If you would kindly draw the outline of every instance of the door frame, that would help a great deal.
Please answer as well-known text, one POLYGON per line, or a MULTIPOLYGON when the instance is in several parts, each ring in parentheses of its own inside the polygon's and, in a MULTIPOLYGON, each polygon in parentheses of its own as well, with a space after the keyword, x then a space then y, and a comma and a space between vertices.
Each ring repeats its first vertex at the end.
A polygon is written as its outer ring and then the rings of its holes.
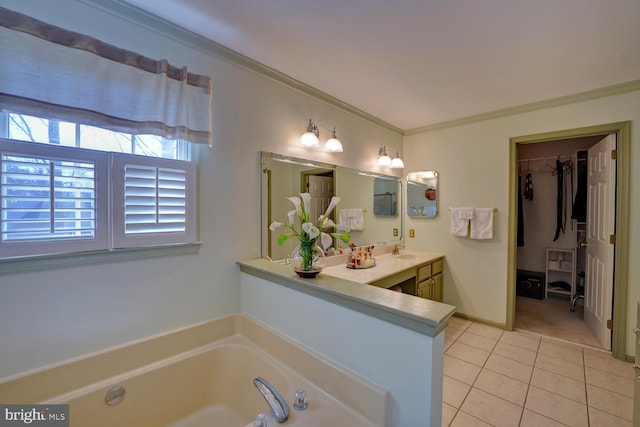
POLYGON ((613 356, 618 359, 625 359, 626 348, 628 277, 629 264, 630 176, 631 121, 626 121, 578 128, 513 137, 509 140, 509 202, 507 278, 507 311, 506 328, 513 331, 515 323, 517 252, 517 190, 518 169, 517 144, 523 144, 543 142, 604 134, 617 134, 616 206, 616 217, 615 221, 616 241, 614 252, 614 267, 612 351, 613 356))

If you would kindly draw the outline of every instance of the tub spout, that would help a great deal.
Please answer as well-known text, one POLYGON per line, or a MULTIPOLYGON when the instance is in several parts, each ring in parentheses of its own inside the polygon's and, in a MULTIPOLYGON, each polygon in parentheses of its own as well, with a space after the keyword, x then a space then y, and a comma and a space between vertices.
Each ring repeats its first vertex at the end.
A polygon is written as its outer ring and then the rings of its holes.
POLYGON ((261 377, 256 377, 253 382, 267 402, 274 414, 275 418, 278 423, 282 423, 286 421, 289 415, 289 407, 281 395, 271 384, 261 377))

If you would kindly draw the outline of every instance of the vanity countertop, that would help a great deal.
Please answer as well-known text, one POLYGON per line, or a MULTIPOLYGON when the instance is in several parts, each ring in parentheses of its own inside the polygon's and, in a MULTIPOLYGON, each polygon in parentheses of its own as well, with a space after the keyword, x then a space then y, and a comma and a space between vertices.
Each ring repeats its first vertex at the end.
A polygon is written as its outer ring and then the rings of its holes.
POLYGON ((411 254, 416 256, 403 259, 398 256, 387 254, 376 257, 377 265, 371 269, 355 270, 347 269, 344 264, 327 267, 316 278, 310 279, 299 278, 293 271, 291 266, 261 258, 239 261, 238 264, 242 272, 282 285, 390 322, 432 337, 443 331, 455 310, 455 306, 392 291, 367 284, 371 282, 417 266, 442 257, 442 254, 420 252, 402 251, 400 255, 411 254))
POLYGON ((329 267, 325 267, 322 271, 323 274, 348 280, 361 283, 371 283, 398 273, 438 259, 445 255, 437 253, 402 250, 399 255, 394 255, 387 253, 379 256, 375 256, 376 262, 376 266, 365 269, 351 269, 346 267, 346 263, 343 263, 329 267))

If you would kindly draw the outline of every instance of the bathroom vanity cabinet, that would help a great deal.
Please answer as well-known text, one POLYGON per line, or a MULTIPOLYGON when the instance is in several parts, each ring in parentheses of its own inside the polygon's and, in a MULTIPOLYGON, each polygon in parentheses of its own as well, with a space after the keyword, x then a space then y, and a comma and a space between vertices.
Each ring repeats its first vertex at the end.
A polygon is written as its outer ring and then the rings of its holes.
POLYGON ((418 265, 403 270, 379 280, 368 283, 378 287, 391 288, 398 286, 401 288, 403 293, 405 293, 432 300, 442 302, 443 288, 443 257, 439 256, 431 259, 418 265))

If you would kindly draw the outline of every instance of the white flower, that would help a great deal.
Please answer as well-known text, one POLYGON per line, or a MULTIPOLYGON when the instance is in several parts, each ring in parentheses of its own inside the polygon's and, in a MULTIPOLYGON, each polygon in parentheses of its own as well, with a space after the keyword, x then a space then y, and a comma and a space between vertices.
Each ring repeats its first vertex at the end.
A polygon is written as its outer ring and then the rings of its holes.
POLYGON ((302 213, 301 201, 300 200, 298 197, 288 197, 288 201, 289 199, 294 205, 296 209, 296 213, 297 215, 301 215, 302 213))
POLYGON ((320 234, 320 230, 311 222, 305 222, 307 223, 303 223, 301 227, 304 232, 308 235, 310 239, 314 239, 318 237, 320 234))
POLYGON ((333 244, 333 240, 332 236, 326 233, 322 232, 321 233, 321 244, 323 248, 323 249, 327 249, 331 247, 333 244))
POLYGON ((311 197, 310 193, 301 193, 300 195, 303 201, 304 205, 304 211, 308 216, 310 212, 310 210, 311 197))
POLYGON ((341 200, 341 198, 337 196, 333 196, 327 209, 324 215, 324 217, 328 217, 328 216, 330 213, 341 200))
POLYGON ((296 209, 289 211, 287 215, 288 217, 288 221, 289 225, 294 225, 295 218, 296 214, 296 209))
POLYGON ((325 216, 321 225, 321 229, 326 229, 330 228, 335 227, 335 225, 334 221, 329 218, 326 217, 325 216))
POLYGON ((269 227, 269 228, 271 231, 275 231, 278 228, 284 225, 283 223, 277 221, 273 221, 269 227))

